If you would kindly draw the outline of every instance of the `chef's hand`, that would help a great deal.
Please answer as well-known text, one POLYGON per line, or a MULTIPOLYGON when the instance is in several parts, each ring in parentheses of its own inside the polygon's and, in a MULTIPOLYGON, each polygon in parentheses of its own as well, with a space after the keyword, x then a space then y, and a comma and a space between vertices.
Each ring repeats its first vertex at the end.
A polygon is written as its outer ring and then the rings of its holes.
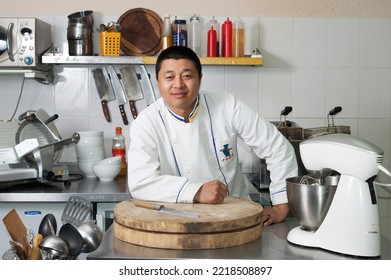
POLYGON ((270 225, 274 223, 278 223, 284 221, 289 212, 289 206, 286 202, 285 204, 279 204, 274 206, 270 208, 264 208, 263 211, 263 225, 268 226, 266 225, 270 225))
POLYGON ((226 185, 219 181, 215 180, 215 181, 208 182, 203 184, 195 195, 194 197, 194 201, 196 202, 209 204, 213 204, 222 203, 227 195, 228 195, 228 190, 226 185))

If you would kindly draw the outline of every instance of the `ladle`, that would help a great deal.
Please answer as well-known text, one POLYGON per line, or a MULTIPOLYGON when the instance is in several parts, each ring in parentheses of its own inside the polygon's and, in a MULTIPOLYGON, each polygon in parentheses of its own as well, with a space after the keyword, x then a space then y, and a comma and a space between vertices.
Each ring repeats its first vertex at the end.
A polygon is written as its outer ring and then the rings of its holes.
POLYGON ((55 216, 52 214, 48 214, 44 216, 39 226, 38 233, 43 235, 42 236, 44 237, 52 235, 56 235, 57 229, 57 224, 55 216))
POLYGON ((74 258, 76 258, 81 252, 82 245, 83 239, 79 232, 72 224, 68 223, 66 223, 60 228, 59 232, 59 236, 61 237, 68 243, 69 247, 69 255, 74 258))

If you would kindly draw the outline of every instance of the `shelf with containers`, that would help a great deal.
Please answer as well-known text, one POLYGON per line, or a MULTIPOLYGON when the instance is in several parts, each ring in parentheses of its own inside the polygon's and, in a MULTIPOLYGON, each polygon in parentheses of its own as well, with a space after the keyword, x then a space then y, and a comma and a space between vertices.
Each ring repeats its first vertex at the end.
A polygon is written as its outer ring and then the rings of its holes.
MULTIPOLYGON (((156 62, 157 56, 88 56, 70 56, 66 55, 54 54, 50 52, 46 52, 42 57, 42 63, 47 64, 65 64, 69 65, 98 64, 111 64, 115 65, 126 64, 137 64, 154 65, 156 62)), ((256 57, 200 57, 201 63, 205 65, 238 66, 263 66, 263 59, 260 55, 256 57)))

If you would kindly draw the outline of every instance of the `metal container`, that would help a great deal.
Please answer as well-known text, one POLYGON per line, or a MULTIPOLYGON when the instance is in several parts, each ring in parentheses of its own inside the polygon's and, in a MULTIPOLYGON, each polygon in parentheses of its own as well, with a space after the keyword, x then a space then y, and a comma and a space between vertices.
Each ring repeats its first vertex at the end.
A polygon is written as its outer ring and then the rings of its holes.
POLYGON ((69 55, 74 56, 84 56, 93 55, 93 45, 92 38, 86 38, 84 39, 68 40, 69 51, 69 55))
POLYGON ((308 176, 298 176, 286 179, 287 192, 289 205, 294 216, 298 219, 303 230, 312 231, 316 231, 323 221, 327 213, 333 199, 337 186, 339 180, 339 176, 330 176, 325 179, 325 185, 320 185, 318 179, 314 179, 308 176))
POLYGON ((73 13, 69 15, 68 16, 68 21, 74 23, 81 23, 91 25, 93 25, 94 22, 93 17, 93 11, 89 10, 85 10, 87 11, 81 11, 73 13))

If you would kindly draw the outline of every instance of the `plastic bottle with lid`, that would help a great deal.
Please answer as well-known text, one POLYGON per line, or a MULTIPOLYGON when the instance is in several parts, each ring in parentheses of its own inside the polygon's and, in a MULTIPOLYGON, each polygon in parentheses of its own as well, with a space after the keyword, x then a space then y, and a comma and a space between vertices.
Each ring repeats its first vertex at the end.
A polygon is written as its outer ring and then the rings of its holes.
POLYGON ((209 31, 208 31, 207 56, 208 57, 216 57, 217 55, 217 33, 213 26, 211 26, 209 31))
POLYGON ((237 18, 234 23, 233 27, 232 36, 232 56, 235 57, 244 57, 244 25, 243 21, 239 18, 237 18))
POLYGON ((163 50, 171 46, 172 46, 172 32, 170 18, 170 14, 165 14, 164 16, 163 25, 163 29, 161 37, 162 50, 163 50))
POLYGON ((176 46, 188 46, 188 36, 186 20, 180 19, 176 19, 174 22, 172 35, 173 37, 173 45, 176 46))
POLYGON ((121 176, 125 175, 127 170, 126 159, 126 151, 125 138, 122 134, 122 128, 120 127, 116 127, 116 133, 112 141, 112 155, 115 156, 121 156, 122 158, 122 162, 121 169, 119 175, 120 176, 121 176))
POLYGON ((232 23, 229 18, 228 16, 226 20, 222 25, 222 40, 221 45, 222 43, 221 49, 222 57, 232 57, 232 23))
POLYGON ((214 26, 213 27, 213 28, 216 32, 216 56, 219 57, 220 55, 220 26, 218 22, 215 18, 214 15, 210 21, 210 27, 214 26))
POLYGON ((201 23, 199 18, 195 15, 193 15, 190 19, 189 30, 188 35, 188 47, 189 47, 199 56, 201 56, 201 23))

